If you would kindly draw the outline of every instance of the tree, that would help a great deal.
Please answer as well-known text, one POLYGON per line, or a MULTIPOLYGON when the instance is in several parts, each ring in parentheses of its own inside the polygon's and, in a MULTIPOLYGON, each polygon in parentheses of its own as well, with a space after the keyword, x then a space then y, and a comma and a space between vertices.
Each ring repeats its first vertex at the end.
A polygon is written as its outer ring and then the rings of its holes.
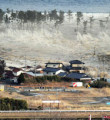
POLYGON ((94 16, 90 17, 90 27, 91 29, 94 21, 93 17, 94 16))
POLYGON ((21 74, 18 78, 18 84, 24 83, 25 81, 24 75, 21 73, 21 74))
POLYGON ((19 11, 18 16, 19 20, 20 18, 22 22, 27 22, 27 17, 26 12, 23 11, 19 11))
POLYGON ((49 14, 50 20, 58 20, 58 17, 56 9, 54 10, 52 10, 49 14))
POLYGON ((83 33, 86 33, 87 31, 87 25, 88 21, 84 21, 83 24, 84 26, 83 33))
POLYGON ((35 22, 36 18, 36 11, 31 11, 29 10, 26 12, 27 16, 27 20, 32 21, 30 22, 35 22))
POLYGON ((12 9, 11 17, 12 15, 12 18, 16 18, 17 17, 17 13, 14 13, 12 9))
POLYGON ((68 12, 69 19, 69 23, 72 15, 72 11, 70 9, 68 12))
POLYGON ((39 23, 42 19, 42 13, 41 12, 37 12, 37 22, 39 23))
POLYGON ((78 26, 80 23, 81 19, 83 16, 82 12, 77 12, 76 17, 77 15, 77 28, 78 30, 78 26))
POLYGON ((59 14, 59 20, 62 24, 64 20, 64 11, 60 11, 59 14))
POLYGON ((3 15, 5 13, 1 10, 3 9, 0 9, 0 21, 1 23, 3 19, 3 15))
POLYGON ((4 60, 0 60, 0 76, 3 76, 1 75, 5 72, 4 71, 6 64, 4 60))

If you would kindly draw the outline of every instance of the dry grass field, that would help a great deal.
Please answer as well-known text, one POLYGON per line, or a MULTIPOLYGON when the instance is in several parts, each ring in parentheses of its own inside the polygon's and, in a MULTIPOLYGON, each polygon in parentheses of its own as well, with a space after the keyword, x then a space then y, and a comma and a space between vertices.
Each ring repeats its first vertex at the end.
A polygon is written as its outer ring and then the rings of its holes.
MULTIPOLYGON (((95 89, 93 88, 89 89, 85 88, 72 88, 79 91, 80 92, 52 92, 48 91, 42 92, 39 91, 35 93, 40 93, 40 95, 36 96, 26 96, 19 93, 13 92, 12 93, 4 91, 5 92, 0 92, 0 97, 7 97, 17 99, 22 99, 26 100, 30 108, 37 108, 38 106, 42 106, 42 101, 45 100, 57 100, 61 101, 60 108, 61 109, 66 109, 71 110, 69 109, 76 110, 96 110, 94 109, 102 110, 102 109, 106 110, 110 110, 110 106, 105 103, 109 101, 104 98, 109 98, 110 96, 110 88, 95 89), (100 102, 98 103, 99 102, 97 101, 102 101, 100 102), (93 102, 98 102, 96 103, 93 102)), ((55 109, 59 106, 56 104, 52 104, 51 107, 52 109, 55 109)), ((50 107, 50 104, 45 104, 43 105, 44 109, 45 109, 50 107)))

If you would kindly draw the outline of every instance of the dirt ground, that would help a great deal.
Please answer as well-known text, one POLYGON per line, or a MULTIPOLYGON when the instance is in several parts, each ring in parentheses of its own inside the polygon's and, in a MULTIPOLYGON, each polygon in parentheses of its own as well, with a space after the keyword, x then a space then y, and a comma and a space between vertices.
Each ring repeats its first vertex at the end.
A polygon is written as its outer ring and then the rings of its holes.
MULTIPOLYGON (((109 99, 106 99, 110 97, 110 88, 95 89, 93 88, 88 89, 86 88, 72 88, 74 89, 78 91, 79 92, 53 92, 47 91, 43 92, 38 91, 33 93, 38 93, 38 95, 36 96, 26 96, 16 92, 5 92, 7 91, 0 92, 0 97, 7 97, 17 99, 22 99, 26 100, 30 108, 37 108, 38 106, 42 106, 42 101, 47 100, 57 100, 61 101, 60 106, 59 104, 60 109, 66 109, 71 110, 69 109, 76 110, 96 110, 94 109, 101 110, 110 110, 110 106, 105 103, 110 101, 109 99)), ((47 109, 51 107, 52 109, 56 109, 58 106, 58 104, 52 104, 50 107, 50 104, 43 104, 44 109, 47 109)))

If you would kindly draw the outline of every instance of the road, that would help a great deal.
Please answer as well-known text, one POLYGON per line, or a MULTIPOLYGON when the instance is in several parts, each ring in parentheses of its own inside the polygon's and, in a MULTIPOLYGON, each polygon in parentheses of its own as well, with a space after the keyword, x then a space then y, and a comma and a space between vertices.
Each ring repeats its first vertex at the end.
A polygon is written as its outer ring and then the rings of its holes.
POLYGON ((16 110, 12 111, 0 111, 0 113, 49 113, 51 112, 55 113, 53 112, 57 113, 70 112, 74 112, 72 113, 77 112, 110 112, 110 110, 21 110, 19 111, 16 110))

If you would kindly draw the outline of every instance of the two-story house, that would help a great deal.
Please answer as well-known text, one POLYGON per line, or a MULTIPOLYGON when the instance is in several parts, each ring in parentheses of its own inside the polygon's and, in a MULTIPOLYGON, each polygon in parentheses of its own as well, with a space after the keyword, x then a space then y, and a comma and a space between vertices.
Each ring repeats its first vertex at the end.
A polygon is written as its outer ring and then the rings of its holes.
POLYGON ((46 63, 45 69, 43 69, 44 73, 44 75, 57 75, 62 72, 66 72, 63 70, 64 65, 61 63, 52 63, 48 62, 50 63, 46 63))
POLYGON ((84 64, 86 64, 78 60, 73 60, 69 62, 70 64, 70 66, 67 66, 66 69, 68 72, 74 72, 81 73, 85 73, 85 71, 84 64))

